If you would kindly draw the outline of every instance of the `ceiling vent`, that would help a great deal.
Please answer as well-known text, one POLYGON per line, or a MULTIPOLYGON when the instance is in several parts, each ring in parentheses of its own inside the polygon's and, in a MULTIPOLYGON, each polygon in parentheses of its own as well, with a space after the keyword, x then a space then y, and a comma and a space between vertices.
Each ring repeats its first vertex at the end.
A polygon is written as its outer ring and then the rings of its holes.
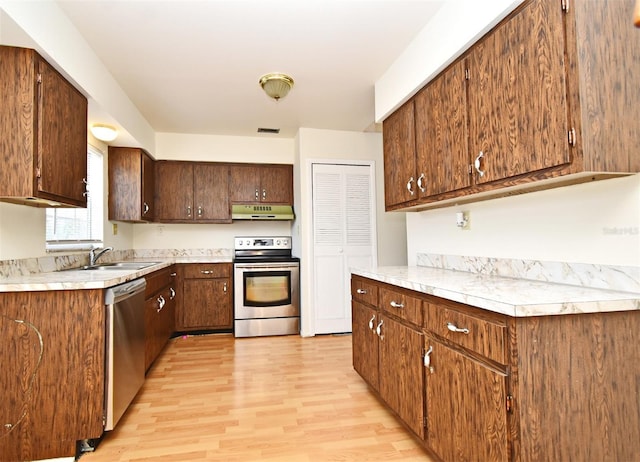
POLYGON ((258 128, 257 132, 260 133, 279 134, 280 130, 279 128, 258 128))

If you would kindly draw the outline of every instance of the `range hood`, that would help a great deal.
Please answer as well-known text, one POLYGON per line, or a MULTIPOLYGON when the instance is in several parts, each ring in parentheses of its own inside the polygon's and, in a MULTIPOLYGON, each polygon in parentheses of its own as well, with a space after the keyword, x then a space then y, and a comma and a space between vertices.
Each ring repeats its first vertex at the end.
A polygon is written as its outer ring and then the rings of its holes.
POLYGON ((274 220, 289 221, 294 220, 295 216, 292 205, 246 205, 234 204, 232 207, 232 220, 274 220))

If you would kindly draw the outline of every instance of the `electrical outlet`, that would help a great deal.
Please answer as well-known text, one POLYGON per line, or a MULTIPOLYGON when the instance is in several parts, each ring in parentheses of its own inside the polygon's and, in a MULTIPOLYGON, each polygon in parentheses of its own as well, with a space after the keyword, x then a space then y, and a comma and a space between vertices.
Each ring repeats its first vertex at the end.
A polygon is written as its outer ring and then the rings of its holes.
POLYGON ((112 233, 113 235, 117 235, 118 233, 118 224, 116 223, 112 223, 112 233))
POLYGON ((469 230, 470 228, 470 215, 468 211, 463 211, 461 212, 457 212, 456 215, 456 226, 462 230, 469 230))

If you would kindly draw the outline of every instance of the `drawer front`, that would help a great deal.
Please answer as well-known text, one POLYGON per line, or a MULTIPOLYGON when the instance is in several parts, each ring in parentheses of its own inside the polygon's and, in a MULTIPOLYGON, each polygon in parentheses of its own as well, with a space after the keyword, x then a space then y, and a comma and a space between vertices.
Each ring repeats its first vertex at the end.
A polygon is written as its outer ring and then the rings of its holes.
POLYGON ((354 300, 377 308, 378 300, 378 286, 371 281, 357 277, 352 277, 351 286, 351 293, 353 301, 354 300))
POLYGON ((146 281, 145 298, 149 298, 155 294, 160 290, 165 287, 169 285, 173 282, 176 277, 171 275, 175 273, 175 267, 171 266, 172 267, 165 268, 149 274, 145 276, 146 281))
POLYGON ((225 263, 214 263, 210 264, 189 264, 185 265, 183 274, 185 279, 212 278, 220 278, 224 277, 227 278, 231 276, 232 265, 225 263))
POLYGON ((465 348, 504 365, 507 363, 506 339, 507 331, 506 324, 496 321, 485 319, 440 305, 425 302, 425 327, 432 332, 465 348))
POLYGON ((380 288, 380 307, 386 312, 397 316, 402 319, 419 326, 422 326, 422 303, 421 299, 406 294, 406 293, 386 288, 380 288))

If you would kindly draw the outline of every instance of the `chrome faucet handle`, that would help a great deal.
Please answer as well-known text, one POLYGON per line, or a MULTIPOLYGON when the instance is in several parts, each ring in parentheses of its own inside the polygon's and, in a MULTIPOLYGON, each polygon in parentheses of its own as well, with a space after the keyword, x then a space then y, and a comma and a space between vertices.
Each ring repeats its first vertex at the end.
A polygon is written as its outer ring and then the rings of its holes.
POLYGON ((90 266, 92 266, 96 264, 98 259, 105 253, 113 250, 113 247, 106 247, 102 249, 96 254, 96 249, 94 248, 90 249, 89 256, 89 257, 90 263, 89 261, 90 266))

